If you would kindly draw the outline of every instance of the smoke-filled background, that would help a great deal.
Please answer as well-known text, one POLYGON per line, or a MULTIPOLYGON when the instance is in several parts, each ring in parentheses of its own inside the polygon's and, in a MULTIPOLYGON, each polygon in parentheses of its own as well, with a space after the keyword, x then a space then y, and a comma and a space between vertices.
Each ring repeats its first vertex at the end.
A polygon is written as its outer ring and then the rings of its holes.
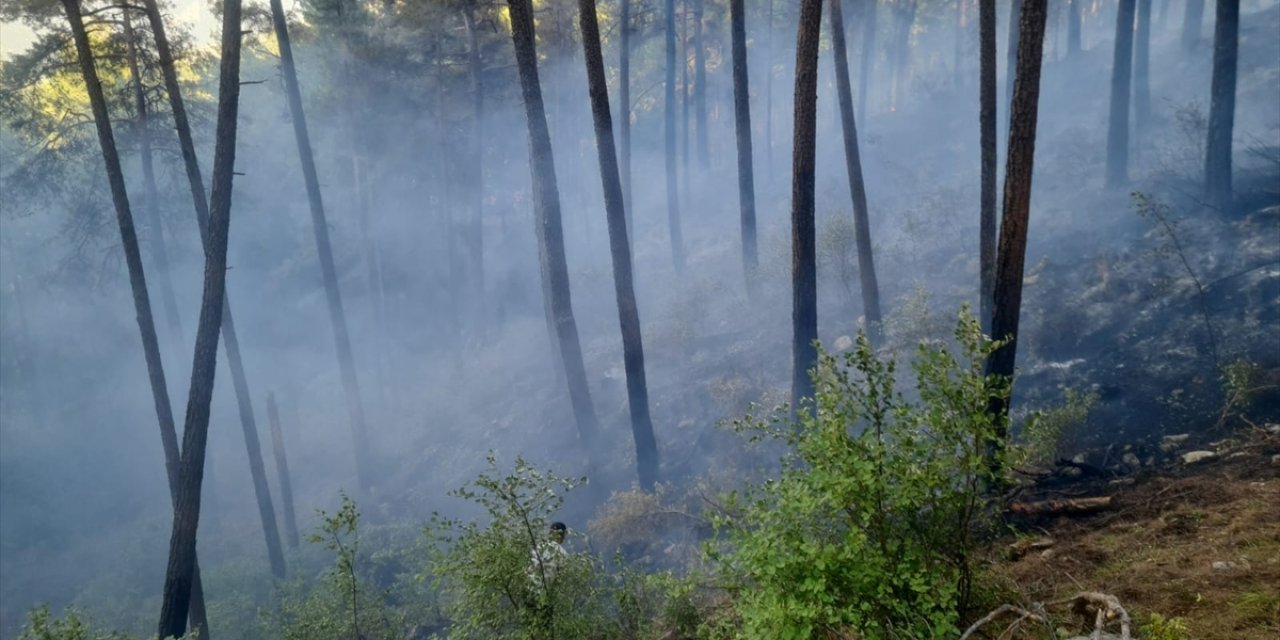
MULTIPOLYGON (((303 179, 266 3, 248 6, 227 283, 272 489, 279 498, 265 402, 275 395, 303 534, 345 488, 374 521, 420 523, 432 510, 457 508, 445 495, 483 467, 487 450, 508 461, 519 455, 608 489, 631 487, 636 475, 604 205, 574 1, 535 1, 542 90, 553 143, 573 306, 601 436, 590 451, 580 445, 557 351, 549 339, 532 209, 527 132, 505 4, 440 0, 301 0, 286 3, 368 433, 370 488, 359 488, 352 435, 303 179), (473 84, 473 45, 483 101, 478 113, 473 84)), ((1280 4, 1272 0, 1241 1, 1234 144, 1236 200, 1226 212, 1204 206, 1202 188, 1213 53, 1214 3, 1152 0, 1150 34, 1149 107, 1131 116, 1128 185, 1103 188, 1116 2, 1049 2, 1015 409, 1055 400, 1065 387, 1095 390, 1102 403, 1082 441, 1130 440, 1186 430, 1221 405, 1216 367, 1243 357, 1276 372, 1280 359, 1280 4)), ((154 409, 100 151, 63 15, 45 3, 5 0, 0 198, 0 634, 10 638, 35 603, 75 604, 125 629, 150 632, 158 606, 172 514, 154 409)), ((662 481, 678 483, 721 470, 733 440, 716 422, 786 398, 791 376, 791 141, 797 6, 793 0, 748 0, 746 16, 762 296, 749 302, 741 258, 728 2, 677 1, 676 154, 685 270, 674 267, 665 188, 662 2, 633 1, 630 115, 618 105, 618 2, 599 6, 614 118, 632 121, 633 263, 662 481), (697 85, 695 3, 700 4, 705 83, 697 85)), ((888 348, 905 352, 920 339, 947 337, 962 303, 978 308, 979 170, 977 3, 966 1, 845 2, 855 106, 888 348)), ((157 221, 147 219, 126 36, 117 20, 96 24, 92 35, 140 231, 144 263, 175 414, 184 408, 205 261, 147 21, 134 17, 158 182, 157 221)), ((221 356, 212 413, 199 547, 211 609, 232 610, 266 590, 268 569, 235 397, 221 356)), ((817 187, 819 338, 829 347, 856 333, 864 315, 830 44, 824 16, 818 88, 817 187)), ((215 19, 201 0, 176 0, 166 10, 203 168, 211 163, 217 76, 215 19)), ((999 167, 1006 161, 1008 4, 997 2, 999 167)))

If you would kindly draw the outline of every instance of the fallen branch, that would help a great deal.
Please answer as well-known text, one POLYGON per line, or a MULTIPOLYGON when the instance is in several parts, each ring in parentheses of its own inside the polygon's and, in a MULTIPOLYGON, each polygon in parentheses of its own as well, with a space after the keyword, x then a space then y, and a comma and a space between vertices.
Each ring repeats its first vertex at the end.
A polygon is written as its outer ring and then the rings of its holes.
POLYGON ((1091 513, 1109 508, 1112 501, 1112 496, 1065 499, 1053 499, 1031 502, 1016 502, 1009 505, 1008 510, 1012 513, 1027 516, 1062 515, 1077 515, 1091 513))
POLYGON ((1131 640, 1131 621, 1128 613, 1115 596, 1098 592, 1083 591, 1069 598, 1043 603, 1037 603, 1028 609, 1009 604, 1002 605, 974 623, 960 636, 959 640, 968 640, 978 629, 1005 614, 1019 615, 1010 628, 1025 620, 1047 623, 1046 607, 1069 605, 1072 610, 1087 619, 1091 614, 1094 619, 1094 628, 1090 638, 1094 640, 1099 640, 1107 623, 1114 620, 1118 620, 1121 632, 1121 640, 1131 640))
POLYGON ((981 627, 993 621, 1002 615, 1008 613, 1018 614, 1019 618, 1013 624, 1029 619, 1038 622, 1043 622, 1046 620, 1041 616, 1015 605, 1005 604, 991 612, 986 616, 976 622, 967 629, 962 635, 959 640, 966 640, 981 627))

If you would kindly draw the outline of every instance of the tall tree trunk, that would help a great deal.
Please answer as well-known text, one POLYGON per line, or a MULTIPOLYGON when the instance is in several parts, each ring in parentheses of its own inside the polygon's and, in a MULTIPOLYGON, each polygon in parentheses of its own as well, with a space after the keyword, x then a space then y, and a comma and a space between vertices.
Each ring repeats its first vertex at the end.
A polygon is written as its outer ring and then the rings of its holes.
POLYGON ((995 0, 979 0, 980 98, 980 144, 981 148, 980 223, 980 320, 984 330, 990 331, 996 264, 997 219, 996 214, 997 131, 996 66, 996 17, 995 0))
POLYGON ((707 82, 704 40, 703 36, 704 0, 694 0, 694 34, 693 38, 694 54, 694 97, 695 117, 697 129, 697 151, 699 167, 705 173, 709 168, 709 150, 706 87, 707 82))
POLYGON ((1133 65, 1134 79, 1133 97, 1134 103, 1134 116, 1138 135, 1141 136, 1145 124, 1151 116, 1149 69, 1150 67, 1150 49, 1152 10, 1152 0, 1137 0, 1137 23, 1133 65))
MULTIPOLYGON (((221 332, 236 399, 257 501, 273 574, 283 579, 285 573, 285 566, 269 488, 265 478, 254 411, 229 300, 224 300, 221 332)), ((209 209, 204 190, 204 186, 170 48, 156 0, 144 0, 149 21, 155 37, 159 59, 173 116, 195 209, 196 220, 203 246, 207 246, 209 209)))
POLYGON ((1135 0, 1119 0, 1115 36, 1108 129, 1106 169, 1106 186, 1113 188, 1122 187, 1128 183, 1129 132, 1131 79, 1133 40, 1133 30, 1135 18, 1135 0))
POLYGON ((351 422, 357 475, 362 489, 369 490, 373 481, 365 419, 341 295, 339 290, 327 223, 298 83, 287 26, 281 0, 271 0, 272 17, 281 59, 282 72, 310 206, 314 235, 333 328, 343 386, 351 422))
POLYGON ((1181 42, 1184 50, 1189 51, 1194 49, 1198 46, 1201 36, 1205 0, 1186 0, 1183 28, 1181 38, 1181 42))
POLYGON ((689 13, 689 0, 682 0, 681 27, 681 111, 681 160, 680 193, 682 197, 682 209, 689 210, 689 199, 692 189, 690 153, 690 140, 691 120, 690 113, 693 93, 689 75, 690 63, 689 59, 690 39, 688 35, 689 13))
POLYGON ((1017 65, 1016 59, 1019 47, 1020 17, 1024 0, 1010 0, 1010 14, 1007 37, 1008 43, 1006 51, 1006 77, 1004 102, 1007 106, 1011 105, 1015 81, 1017 65))
POLYGON ((590 396, 577 329, 573 314, 561 219, 560 204, 551 142, 542 98, 537 65, 533 14, 530 0, 508 0, 511 18, 513 42, 528 126, 534 211, 544 289, 550 297, 546 304, 552 311, 556 334, 580 438, 585 446, 591 445, 597 430, 597 420, 590 396))
POLYGON ((676 155, 675 92, 676 39, 675 22, 675 0, 665 0, 665 86, 664 109, 664 145, 668 222, 673 262, 677 274, 683 274, 685 267, 685 260, 681 227, 679 197, 677 182, 676 155))
POLYGON ((1068 57, 1074 57, 1082 51, 1081 44, 1082 10, 1081 5, 1084 0, 1069 0, 1069 5, 1067 11, 1067 51, 1068 57))
POLYGON ((632 278, 631 259, 619 171, 614 144, 605 70, 601 46, 595 0, 579 0, 580 24, 607 219, 616 295, 622 337, 629 406, 640 487, 651 492, 659 478, 659 458, 650 414, 640 324, 632 278))
POLYGON ((1239 16, 1239 0, 1217 0, 1210 113, 1207 137, 1205 169, 1205 189, 1207 203, 1221 211, 1229 209, 1233 200, 1232 173, 1232 143, 1237 75, 1239 16))
MULTIPOLYGON (((79 0, 62 0, 76 46, 79 63, 89 97, 122 241, 138 325, 160 430, 171 497, 176 512, 177 506, 180 454, 173 415, 138 242, 118 153, 115 143, 104 94, 98 77, 89 40, 83 22, 79 0)), ((190 618, 191 626, 202 640, 208 638, 208 627, 202 587, 193 549, 190 618)), ((187 623, 186 612, 178 625, 187 623)))
POLYGON ((273 449, 280 488, 286 540, 291 549, 297 549, 299 545, 299 536, 296 521, 291 479, 276 400, 273 393, 269 393, 267 397, 267 412, 271 430, 273 449))
MULTIPOLYGON (((476 7, 474 3, 462 10, 468 38, 469 71, 472 89, 473 125, 470 138, 470 173, 471 197, 468 227, 469 274, 472 287, 470 294, 479 302, 483 301, 485 284, 483 263, 483 206, 484 192, 483 169, 483 122, 485 110, 481 61, 475 15, 476 7)), ((476 321, 481 321, 485 316, 482 309, 477 309, 476 321)))
POLYGON ((769 185, 773 184, 774 163, 773 154, 774 137, 773 132, 773 87, 775 59, 774 46, 774 0, 768 0, 766 30, 766 53, 765 78, 766 84, 765 95, 765 152, 767 172, 769 179, 769 185))
POLYGON ((881 315, 878 286, 872 251, 866 193, 860 157, 848 64, 848 57, 842 8, 842 0, 827 0, 830 4, 830 27, 832 38, 836 80, 848 178, 852 202, 862 299, 868 334, 874 343, 881 342, 881 315))
POLYGON ((737 159, 738 189, 740 209, 740 223, 744 276, 749 300, 758 300, 759 292, 755 200, 751 130, 748 64, 746 45, 744 0, 729 0, 731 19, 731 44, 737 159))
POLYGON ((891 67, 892 79, 892 97, 893 109, 896 110, 905 104, 908 87, 910 83, 910 40, 911 30, 914 23, 918 5, 916 0, 905 0, 894 7, 893 15, 897 24, 897 28, 891 54, 893 59, 891 67))
POLYGON ((224 310, 226 263, 236 144, 238 106, 240 89, 241 5, 240 0, 225 0, 223 6, 221 57, 209 228, 201 309, 198 322, 179 473, 179 480, 159 625, 159 637, 182 635, 189 608, 195 562, 195 553, 210 407, 214 384, 220 326, 224 310))
POLYGON ((620 15, 621 30, 620 35, 619 94, 619 106, 620 177, 623 191, 628 241, 633 247, 636 233, 633 211, 631 155, 631 97, 630 74, 632 18, 631 13, 631 0, 621 0, 620 15))
MULTIPOLYGON (((991 354, 986 364, 986 374, 1012 378, 1014 373, 1033 175, 1041 64, 1047 12, 1047 0, 1025 0, 1021 17, 1017 75, 1011 112, 1011 122, 1007 156, 992 330, 992 337, 1010 342, 991 354)), ((994 469, 999 470, 999 451, 1003 446, 1006 435, 1007 399, 992 397, 987 410, 998 418, 996 440, 989 444, 994 469)))
POLYGON ((962 65, 963 61, 964 28, 966 24, 968 0, 955 0, 956 5, 955 18, 953 63, 953 79, 957 89, 962 85, 963 81, 962 65))
POLYGON ((869 113, 867 108, 869 88, 874 71, 876 54, 875 43, 877 16, 877 5, 880 0, 864 0, 866 4, 863 29, 862 52, 860 63, 859 88, 858 97, 859 102, 856 114, 863 122, 865 127, 869 119, 869 113))
POLYGON ((802 403, 811 401, 815 389, 809 373, 818 360, 814 344, 817 337, 815 226, 815 185, 817 76, 822 0, 801 0, 797 37, 795 76, 792 186, 793 328, 793 375, 792 396, 793 412, 798 410, 802 403))
POLYGON ((154 264, 158 277, 162 303, 170 333, 171 344, 175 345, 175 354, 186 348, 171 275, 171 263, 168 255, 159 208, 159 196, 155 175, 149 125, 148 109, 140 66, 138 62, 136 36, 133 28, 130 8, 122 12, 124 30, 127 43, 127 64, 133 79, 132 85, 136 116, 133 129, 139 146, 139 154, 144 183, 146 202, 144 209, 151 232, 154 252, 154 264))

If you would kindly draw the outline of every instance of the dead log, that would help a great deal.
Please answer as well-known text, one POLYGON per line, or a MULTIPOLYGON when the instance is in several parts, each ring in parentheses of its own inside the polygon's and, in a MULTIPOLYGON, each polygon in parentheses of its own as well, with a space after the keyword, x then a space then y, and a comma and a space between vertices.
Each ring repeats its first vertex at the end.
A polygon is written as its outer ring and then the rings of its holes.
POLYGON ((1104 496, 1100 497, 1052 499, 1032 502, 1015 502, 1009 505, 1008 511, 1015 514, 1025 516, 1074 515, 1081 515, 1095 512, 1110 508, 1112 501, 1112 496, 1104 496))

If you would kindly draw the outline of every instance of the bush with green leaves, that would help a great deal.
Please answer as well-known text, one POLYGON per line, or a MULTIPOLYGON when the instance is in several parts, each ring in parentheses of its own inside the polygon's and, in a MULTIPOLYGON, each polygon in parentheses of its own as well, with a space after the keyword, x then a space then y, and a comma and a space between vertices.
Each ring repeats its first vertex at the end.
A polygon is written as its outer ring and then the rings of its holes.
POLYGON ((911 400, 899 389, 894 361, 880 359, 864 336, 841 359, 821 351, 815 373, 816 401, 794 421, 781 412, 766 418, 748 416, 734 425, 753 440, 781 439, 789 445, 780 477, 727 497, 728 514, 715 518, 720 535, 708 551, 719 565, 742 620, 741 637, 784 640, 853 634, 860 638, 954 638, 974 573, 972 555, 984 518, 984 487, 991 483, 985 445, 997 434, 997 420, 986 412, 991 396, 1008 397, 1008 382, 983 375, 983 360, 998 345, 987 340, 968 312, 962 313, 955 333, 959 356, 941 346, 921 344, 913 362, 915 382, 911 400))
MULTIPOLYGON (((132 636, 120 632, 96 630, 74 610, 68 610, 62 618, 54 617, 47 605, 42 605, 28 611, 27 620, 17 640, 132 640, 132 636)), ((189 634, 178 640, 194 639, 194 634, 189 634)))
POLYGON ((1074 437, 1077 431, 1087 423, 1090 414, 1098 405, 1099 395, 1092 391, 1083 392, 1068 388, 1063 390, 1063 397, 1059 404, 1033 413, 1028 417, 1015 445, 1009 449, 1009 462, 1015 468, 1040 467, 1049 466, 1065 454, 1064 448, 1074 437))

